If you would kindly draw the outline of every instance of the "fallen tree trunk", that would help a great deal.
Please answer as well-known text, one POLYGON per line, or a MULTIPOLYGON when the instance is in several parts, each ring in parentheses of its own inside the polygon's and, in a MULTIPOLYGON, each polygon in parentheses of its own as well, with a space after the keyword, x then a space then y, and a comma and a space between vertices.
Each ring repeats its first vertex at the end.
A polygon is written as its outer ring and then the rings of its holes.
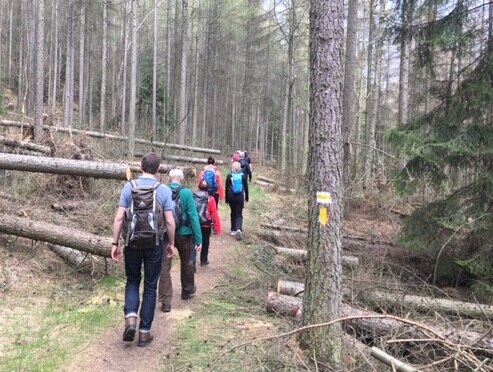
POLYGON ((268 183, 257 179, 255 182, 256 185, 264 189, 267 189, 271 191, 278 191, 288 193, 295 193, 297 189, 287 188, 278 184, 268 183))
POLYGON ((279 231, 282 231, 295 232, 307 234, 308 230, 305 228, 301 227, 297 227, 281 225, 269 224, 265 223, 261 223, 260 226, 261 228, 279 231))
MULTIPOLYGON (((277 254, 289 257, 299 262, 304 262, 307 258, 307 250, 301 249, 297 249, 281 247, 272 247, 276 250, 277 254)), ((354 256, 342 256, 342 263, 345 267, 353 269, 359 266, 359 258, 354 256)))
MULTIPOLYGON (((370 301, 381 306, 384 305, 387 307, 401 307, 413 309, 423 312, 433 312, 454 314, 463 317, 467 317, 477 319, 493 319, 493 306, 461 301, 457 301, 446 299, 440 299, 429 297, 419 296, 407 294, 400 296, 393 293, 378 292, 359 292, 359 297, 366 301, 370 301)), ((299 282, 295 282, 284 280, 279 280, 277 290, 278 293, 297 297, 304 292, 304 284, 299 282)))
POLYGON ((88 259, 88 253, 84 254, 77 250, 72 248, 57 245, 49 244, 49 248, 66 262, 71 266, 78 269, 82 269, 87 267, 90 263, 88 259))
MULTIPOLYGON (((97 138, 121 141, 128 141, 128 137, 116 135, 100 133, 98 132, 64 128, 51 126, 44 126, 43 129, 47 131, 59 132, 64 133, 79 134, 90 137, 97 138)), ((221 150, 203 148, 183 145, 152 141, 141 139, 135 139, 135 143, 149 145, 155 147, 161 147, 171 149, 183 150, 196 152, 215 154, 221 154, 221 150)), ((7 120, 0 120, 0 125, 9 127, 28 128, 32 127, 32 124, 18 122, 7 120)))
POLYGON ((262 181, 266 183, 270 183, 273 184, 279 183, 276 180, 262 176, 263 175, 257 175, 256 178, 257 180, 262 181))
POLYGON ((11 148, 16 149, 26 150, 28 151, 35 152, 46 155, 51 155, 52 149, 48 146, 46 146, 25 141, 21 141, 12 139, 4 136, 0 136, 0 144, 5 145, 11 148))
MULTIPOLYGON (((403 339, 428 340, 432 342, 440 341, 449 342, 455 345, 465 345, 472 349, 488 355, 493 354, 493 337, 488 334, 482 334, 472 331, 460 330, 438 326, 423 325, 413 322, 408 319, 397 320, 397 317, 389 315, 384 315, 369 311, 357 309, 342 303, 341 310, 341 318, 348 318, 344 322, 350 332, 358 331, 363 337, 371 339, 379 338, 397 334, 403 339)), ((302 313, 302 298, 279 294, 274 292, 269 292, 266 303, 266 307, 267 311, 291 316, 300 317, 302 313)))
POLYGON ((404 372, 417 372, 419 370, 399 360, 380 349, 372 346, 371 350, 370 355, 378 360, 391 367, 393 371, 404 372))
MULTIPOLYGON (((183 163, 206 164, 208 164, 208 159, 206 158, 199 158, 183 156, 160 154, 161 160, 175 161, 183 163)), ((225 161, 221 160, 216 160, 215 158, 215 164, 218 165, 223 165, 225 161)), ((136 153, 135 152, 134 157, 139 158, 141 158, 145 155, 142 153, 136 153)))
POLYGON ((71 228, 28 219, 11 216, 3 214, 0 219, 0 233, 8 234, 62 246, 76 249, 85 252, 104 257, 110 257, 110 250, 112 239, 108 237, 103 237, 71 228))
POLYGON ((493 319, 493 306, 447 299, 443 299, 413 295, 409 294, 399 295, 382 292, 371 292, 365 293, 361 292, 360 297, 375 304, 384 304, 388 307, 402 307, 414 309, 421 312, 432 312, 454 314, 463 317, 478 319, 493 319))
POLYGON ((50 207, 56 211, 63 211, 61 212, 72 211, 78 209, 85 205, 85 201, 67 201, 69 202, 61 203, 53 203, 50 207))
MULTIPOLYGON (((80 160, 57 158, 29 156, 25 155, 5 154, 0 153, 0 169, 47 173, 92 177, 96 178, 126 180, 132 178, 132 172, 140 172, 140 164, 135 163, 129 164, 123 164, 107 162, 100 162, 80 160)), ((184 167, 183 170, 187 177, 195 176, 195 168, 191 167, 184 167)), ((161 165, 159 169, 159 173, 168 173, 172 167, 168 165, 161 165)))

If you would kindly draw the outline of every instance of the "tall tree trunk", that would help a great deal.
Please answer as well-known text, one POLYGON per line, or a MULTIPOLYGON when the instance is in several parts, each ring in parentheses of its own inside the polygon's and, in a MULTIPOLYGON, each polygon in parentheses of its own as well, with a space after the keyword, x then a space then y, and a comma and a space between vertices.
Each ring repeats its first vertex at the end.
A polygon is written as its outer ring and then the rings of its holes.
POLYGON ((102 0, 103 10, 102 39, 101 78, 100 107, 100 131, 104 134, 106 123, 105 125, 106 117, 106 101, 107 67, 107 61, 108 39, 108 17, 107 0, 102 0))
MULTIPOLYGON (((310 186, 309 207, 308 254, 303 305, 303 325, 310 325, 339 319, 341 312, 342 288, 341 241, 342 236, 340 178, 342 133, 341 100, 340 82, 342 77, 343 17, 343 0, 315 0, 311 2, 310 17, 310 133, 309 176, 310 186), (328 221, 324 221, 321 206, 317 201, 317 194, 319 192, 330 192, 333 202, 327 205, 328 221)), ((340 323, 336 322, 328 328, 307 330, 303 334, 304 341, 313 348, 316 360, 327 362, 336 370, 342 370, 342 331, 340 323)))
POLYGON ((34 135, 34 141, 37 143, 41 143, 43 139, 44 102, 44 22, 44 0, 38 0, 37 35, 36 65, 36 101, 34 135))
POLYGON ((58 78, 58 7, 59 5, 58 0, 54 0, 53 23, 52 27, 54 28, 53 35, 53 46, 52 51, 54 60, 53 69, 52 89, 51 104, 51 113, 54 114, 56 110, 56 101, 58 85, 57 86, 58 78))
POLYGON ((35 41, 36 26, 35 17, 34 0, 27 0, 26 6, 28 26, 27 31, 28 38, 27 49, 28 55, 27 68, 28 74, 26 84, 27 97, 26 104, 26 114, 32 116, 33 112, 34 112, 35 96, 36 57, 35 53, 36 51, 36 39, 35 41))
POLYGON ((412 9, 412 0, 402 0, 402 15, 401 19, 402 25, 401 24, 402 31, 400 49, 400 64, 399 87, 399 115, 398 120, 400 125, 406 124, 409 119, 409 80, 410 58, 410 51, 411 33, 410 29, 411 25, 412 9))
POLYGON ((74 5, 73 0, 69 0, 68 5, 67 14, 68 12, 67 21, 66 58, 65 76, 64 99, 64 119, 63 123, 65 128, 72 127, 73 109, 73 58, 74 54, 73 52, 74 48, 73 43, 73 27, 74 5))
POLYGON ((130 160, 134 159, 135 147, 136 113, 136 104, 137 82, 137 53, 138 13, 138 0, 132 0, 132 29, 131 52, 131 61, 130 84, 130 92, 129 115, 129 132, 128 136, 129 140, 128 159, 130 160))
POLYGON ((343 185, 345 206, 347 207, 347 202, 351 194, 351 146, 350 142, 354 118, 355 80, 356 68, 356 56, 358 21, 358 0, 348 0, 348 9, 346 43, 343 96, 342 102, 343 112, 343 185))
POLYGON ((12 75, 11 77, 12 69, 12 53, 13 33, 13 7, 14 1, 11 1, 10 5, 9 22, 9 42, 8 63, 8 85, 11 86, 11 81, 12 75))
POLYGON ((179 131, 180 134, 179 141, 180 144, 184 145, 187 131, 187 124, 188 120, 187 109, 187 94, 186 96, 187 88, 187 68, 188 60, 187 56, 188 48, 188 0, 182 0, 182 33, 181 56, 180 85, 180 98, 179 121, 180 130, 179 131))
POLYGON ((86 9, 84 4, 82 2, 80 12, 80 20, 79 27, 80 25, 79 36, 79 98, 79 126, 84 122, 84 114, 85 110, 84 103, 84 71, 85 39, 85 27, 86 9))
POLYGON ((156 115, 157 107, 156 108, 157 100, 157 54, 157 45, 158 35, 157 20, 158 0, 154 0, 153 19, 153 51, 152 74, 152 134, 152 138, 155 139, 157 123, 157 119, 156 115))
MULTIPOLYGON (((24 71, 23 73, 24 67, 24 27, 20 27, 19 43, 18 62, 18 81, 17 88, 18 86, 17 99, 17 109, 24 113, 25 113, 24 102, 24 71)), ((19 3, 20 10, 21 15, 22 13, 23 3, 19 3)))
POLYGON ((166 21, 166 55, 165 72, 166 84, 164 101, 165 121, 165 125, 167 119, 168 121, 170 116, 171 110, 171 90, 172 54, 172 30, 173 32, 172 23, 172 0, 167 0, 166 21))
POLYGON ((128 0, 125 0, 124 11, 125 12, 124 19, 124 26, 123 59, 122 76, 121 111, 121 134, 125 135, 127 131, 126 130, 127 125, 126 120, 126 114, 127 108, 126 104, 127 98, 127 76, 128 54, 128 48, 129 44, 128 42, 129 36, 128 17, 129 11, 128 0))

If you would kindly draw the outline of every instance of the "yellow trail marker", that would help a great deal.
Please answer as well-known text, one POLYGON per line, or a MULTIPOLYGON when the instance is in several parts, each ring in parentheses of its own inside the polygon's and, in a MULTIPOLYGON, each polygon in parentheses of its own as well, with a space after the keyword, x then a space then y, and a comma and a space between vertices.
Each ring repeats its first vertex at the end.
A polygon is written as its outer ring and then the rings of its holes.
POLYGON ((332 203, 331 193, 327 192, 317 192, 316 195, 316 200, 318 205, 319 203, 319 221, 322 225, 326 226, 329 220, 329 216, 328 205, 332 203))

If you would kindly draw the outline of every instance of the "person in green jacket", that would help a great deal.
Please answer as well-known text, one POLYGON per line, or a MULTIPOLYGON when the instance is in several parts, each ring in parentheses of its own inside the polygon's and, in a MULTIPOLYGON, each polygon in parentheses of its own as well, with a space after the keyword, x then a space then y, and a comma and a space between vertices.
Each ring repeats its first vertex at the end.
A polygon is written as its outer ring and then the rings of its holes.
MULTIPOLYGON (((200 224, 197 210, 192 191, 182 185, 184 179, 184 175, 182 169, 172 169, 169 174, 170 183, 168 185, 172 192, 178 193, 179 202, 181 205, 181 218, 174 218, 181 221, 176 227, 175 238, 175 245, 180 257, 180 274, 182 290, 181 297, 184 301, 188 299, 196 292, 196 286, 194 280, 194 266, 193 257, 195 257, 195 252, 200 252, 202 243, 202 237, 200 224)), ((158 293, 159 302, 161 302, 161 310, 168 313, 171 309, 171 302, 173 290, 170 272, 172 263, 172 257, 167 257, 162 263, 158 293)))

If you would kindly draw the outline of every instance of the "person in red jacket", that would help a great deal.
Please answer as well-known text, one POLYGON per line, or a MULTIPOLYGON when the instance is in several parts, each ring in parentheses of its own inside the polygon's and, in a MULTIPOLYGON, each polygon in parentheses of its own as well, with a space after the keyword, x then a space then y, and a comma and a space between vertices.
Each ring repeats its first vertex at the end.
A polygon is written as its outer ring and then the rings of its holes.
POLYGON ((217 236, 221 233, 221 222, 216 205, 216 202, 214 196, 208 194, 209 186, 206 181, 201 181, 199 184, 199 190, 193 194, 199 209, 200 209, 199 203, 197 201, 198 199, 207 197, 207 206, 203 217, 200 216, 200 210, 199 213, 199 220, 202 220, 201 224, 202 236, 202 249, 200 255, 200 266, 207 266, 209 263, 208 256, 210 241, 210 237, 212 229, 217 236))
POLYGON ((222 177, 220 172, 217 168, 215 164, 215 160, 213 157, 209 157, 207 161, 208 164, 202 169, 200 173, 198 178, 199 184, 204 180, 208 182, 209 188, 208 193, 213 196, 216 202, 217 208, 219 205, 219 200, 224 201, 225 197, 225 192, 223 184, 222 177))

